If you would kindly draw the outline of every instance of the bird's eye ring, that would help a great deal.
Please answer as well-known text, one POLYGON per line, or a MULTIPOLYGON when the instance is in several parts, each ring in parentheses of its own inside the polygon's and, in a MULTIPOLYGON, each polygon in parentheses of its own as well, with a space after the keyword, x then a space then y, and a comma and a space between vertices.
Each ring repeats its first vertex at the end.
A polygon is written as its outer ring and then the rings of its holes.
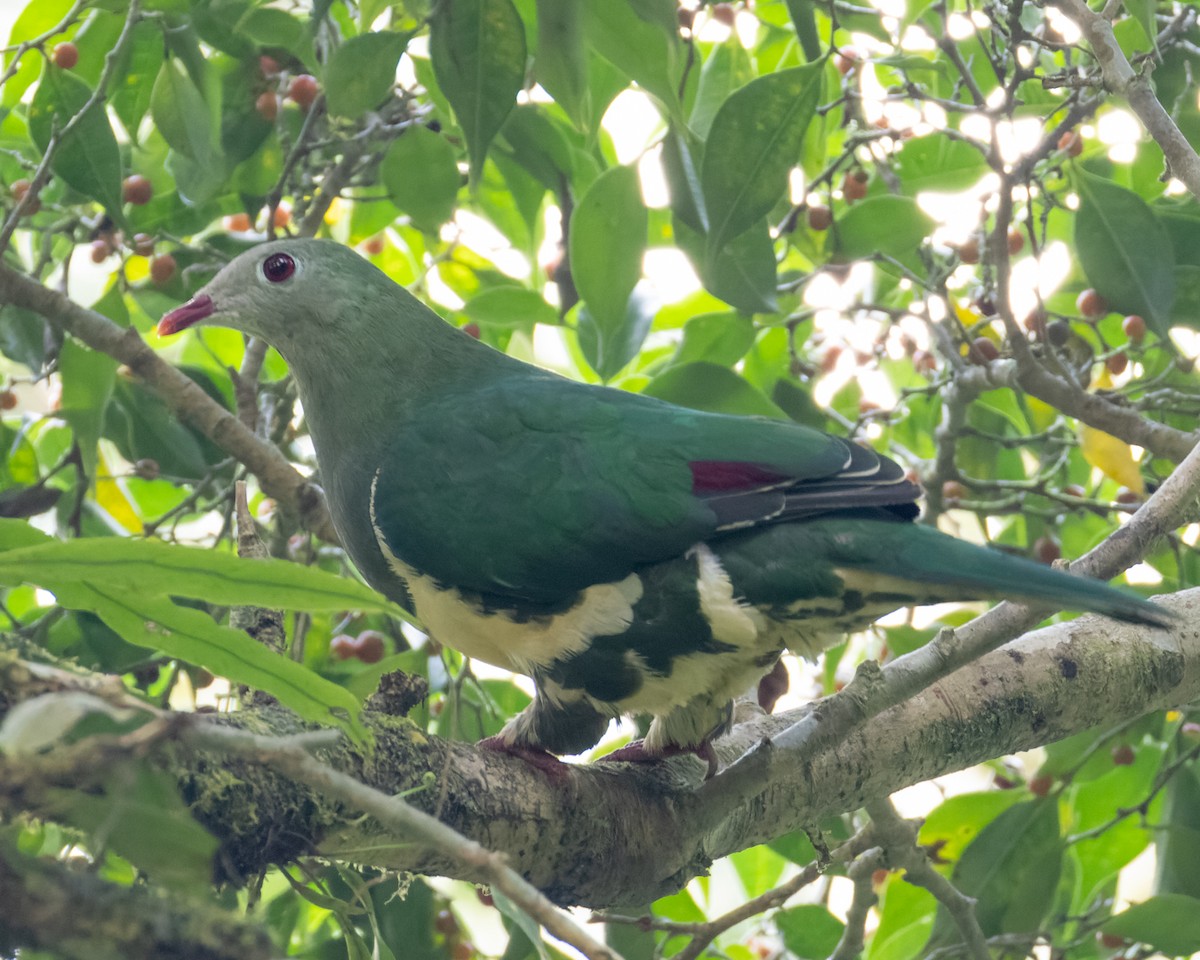
POLYGON ((275 253, 266 258, 262 265, 263 275, 270 281, 274 283, 284 282, 294 274, 296 265, 294 259, 286 253, 275 253))

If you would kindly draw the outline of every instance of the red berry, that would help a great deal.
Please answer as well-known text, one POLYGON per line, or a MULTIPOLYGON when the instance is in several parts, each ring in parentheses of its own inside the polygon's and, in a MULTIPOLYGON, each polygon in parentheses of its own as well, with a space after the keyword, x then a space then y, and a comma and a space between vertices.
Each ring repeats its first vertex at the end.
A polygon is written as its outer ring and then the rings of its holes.
POLYGON ((1131 342, 1135 344, 1140 344, 1144 340, 1146 332, 1146 324, 1143 318, 1138 315, 1129 315, 1124 318, 1122 325, 1123 330, 1131 342))
POLYGON ((152 480, 157 479, 160 474, 160 466, 157 460, 150 458, 144 458, 138 460, 134 465, 134 472, 140 478, 146 480, 152 480))
POLYGON ((58 43, 54 48, 51 55, 55 66, 65 70, 73 69, 77 65, 79 58, 79 52, 77 46, 71 42, 58 43))
MULTIPOLYGON (((32 184, 30 180, 23 178, 15 181, 11 184, 10 189, 11 194, 18 203, 24 198, 31 188, 32 184)), ((24 215, 29 216, 38 212, 42 206, 39 198, 35 197, 26 204, 24 215)))
POLYGON ((91 242, 90 257, 93 263, 100 264, 104 262, 110 255, 112 251, 109 242, 104 239, 98 239, 91 242))
POLYGON ((153 195, 153 188, 151 182, 144 176, 135 174, 125 178, 123 185, 123 201, 136 206, 144 205, 149 202, 153 195))
POLYGON ((302 74, 295 77, 290 81, 287 95, 292 100, 303 110, 307 110, 315 100, 319 90, 318 82, 312 75, 302 74))
POLYGON ((1129 942, 1119 935, 1105 932, 1097 932, 1096 937, 1097 941, 1102 947, 1113 950, 1124 947, 1129 942))
POLYGON ((150 259, 150 274, 153 284, 160 286, 165 285, 174 277, 176 270, 176 262, 172 254, 160 254, 150 259))
POLYGON ((1061 558, 1061 548, 1058 542, 1050 537, 1040 537, 1035 542, 1033 546, 1033 551, 1034 555, 1039 562, 1048 565, 1061 558))
POLYGON ((1042 797, 1047 796, 1054 784, 1054 777, 1042 774, 1035 777, 1028 782, 1028 788, 1035 796, 1042 797))
POLYGON ((1136 755, 1132 746, 1128 744, 1120 744, 1112 748, 1111 754, 1114 765, 1123 766, 1132 765, 1136 759, 1136 755))
POLYGON ((18 398, 14 391, 10 389, 5 389, 0 392, 0 410, 12 410, 18 405, 18 398))
POLYGON ((917 372, 924 374, 929 374, 935 372, 937 367, 937 362, 936 358, 932 352, 918 349, 913 353, 912 357, 914 368, 917 372))
POLYGON ((461 328, 463 332, 477 340, 481 338, 481 331, 479 325, 476 323, 472 322, 466 324, 461 328))
POLYGON ((823 205, 813 205, 808 208, 807 217, 809 228, 815 231, 824 231, 829 229, 833 221, 831 209, 823 205))
POLYGON ((246 232, 252 229, 252 223, 248 214, 243 212, 224 217, 223 225, 226 230, 230 232, 246 232))
POLYGON ((841 355, 843 351, 841 346, 836 344, 831 344, 826 350, 822 358, 821 365, 821 370, 826 373, 831 372, 836 367, 841 355))
POLYGON ((137 233, 133 239, 133 249, 136 254, 147 257, 151 256, 153 253, 155 242, 153 235, 142 233, 137 233))
POLYGON ((1001 774, 995 774, 993 781, 993 785, 996 789, 1003 790, 1008 790, 1013 789, 1018 785, 1017 782, 1001 774))
POLYGON ((475 954, 475 949, 471 943, 466 941, 461 941, 454 944, 450 952, 451 960, 472 960, 475 954))
POLYGON ((459 933, 459 926, 452 912, 449 909, 439 910, 435 917, 434 926, 436 931, 444 935, 453 935, 459 933))
POLYGON ((873 871, 871 880, 874 887, 882 886, 888 879, 890 872, 886 869, 881 868, 873 871))
POLYGON ((1018 229, 1014 227, 1008 231, 1007 238, 1007 242, 1008 250, 1010 255, 1015 255, 1021 252, 1025 245, 1025 235, 1018 229))
POLYGON ((1000 354, 997 346, 990 338, 980 336, 974 339, 971 344, 968 357, 971 362, 981 366, 989 362, 998 359, 1000 354))
POLYGON ((1063 487, 1062 492, 1067 495, 1078 498, 1086 498, 1087 492, 1084 487, 1077 484, 1069 484, 1063 487))
POLYGON ((338 659, 344 660, 356 656, 358 652, 358 644, 355 638, 345 634, 341 634, 331 639, 330 643, 330 653, 338 659))
POLYGON ((372 256, 376 256, 382 254, 385 248, 385 239, 383 234, 376 234, 365 241, 364 248, 367 253, 372 256))
POLYGON ((693 26, 695 18, 695 11, 680 7, 677 12, 678 25, 683 29, 690 31, 693 26))
POLYGON ((945 501, 956 501, 964 499, 967 495, 967 491, 965 487, 961 482, 954 480, 948 480, 943 483, 942 490, 942 496, 945 501))
POLYGON ((1095 319, 1105 316, 1109 311, 1109 306, 1103 297, 1094 289, 1089 288, 1082 291, 1077 298, 1076 305, 1078 311, 1085 319, 1095 319))
POLYGON ((1140 503, 1143 499, 1142 495, 1129 488, 1122 486, 1118 491, 1115 498, 1116 502, 1122 504, 1131 504, 1140 503))
POLYGON ((733 26, 736 18, 736 13, 731 3, 717 3, 711 7, 711 14, 714 20, 727 26, 733 26))
POLYGON ((1058 142, 1058 149, 1066 152, 1071 157, 1077 157, 1083 152, 1083 140, 1081 135, 1076 131, 1068 131, 1061 136, 1058 142))
POLYGON ((970 265, 978 264, 980 260, 980 249, 979 242, 977 237, 972 236, 963 243, 957 247, 958 256, 961 262, 970 265))
POLYGON ((259 60, 260 69, 264 77, 271 77, 277 75, 280 71, 280 64, 276 59, 268 55, 260 55, 259 60))
POLYGON ((378 631, 372 630, 366 630, 357 635, 355 656, 364 663, 376 663, 383 659, 386 649, 385 636, 378 631))
POLYGON ((839 49, 834 58, 835 67, 841 75, 845 76, 854 69, 861 58, 861 54, 855 47, 847 46, 839 49))
POLYGON ((869 175, 864 171, 859 170, 849 174, 845 177, 842 188, 844 197, 849 204, 866 197, 869 175))
POLYGON ((1128 366, 1128 358, 1126 354, 1122 352, 1118 352, 1108 357, 1105 362, 1106 369, 1113 375, 1119 375, 1125 371, 1128 366))
POLYGON ((276 119, 278 112, 279 101, 277 96, 274 92, 268 91, 260 94, 255 101, 255 109, 267 122, 272 122, 276 119))
POLYGON ((482 905, 486 906, 494 906, 494 899, 491 893, 477 887, 476 892, 477 898, 482 905))

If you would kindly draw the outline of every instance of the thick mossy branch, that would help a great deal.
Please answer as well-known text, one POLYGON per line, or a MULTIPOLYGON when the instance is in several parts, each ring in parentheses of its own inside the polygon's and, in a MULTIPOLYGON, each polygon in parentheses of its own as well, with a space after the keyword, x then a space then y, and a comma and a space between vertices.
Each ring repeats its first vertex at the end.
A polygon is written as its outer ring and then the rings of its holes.
MULTIPOLYGON (((703 791, 704 764, 690 756, 647 766, 597 763, 565 767, 561 776, 550 776, 525 761, 428 736, 407 721, 376 713, 367 714, 377 745, 366 757, 345 744, 316 752, 317 759, 386 794, 398 795, 489 850, 504 853, 512 867, 558 903, 605 907, 667 895, 707 869, 712 860, 922 781, 996 756, 1046 743, 1099 724, 1111 724, 1200 696, 1200 632, 1188 626, 1200 617, 1200 588, 1167 598, 1163 604, 1181 615, 1178 628, 1167 632, 1088 617, 1043 629, 964 667, 923 693, 872 718, 804 763, 774 762, 751 804, 703 791)), ((448 851, 384 829, 378 822, 256 763, 166 740, 167 748, 151 755, 175 777, 198 818, 222 840, 218 869, 235 881, 296 855, 313 852, 345 861, 459 877, 464 869, 448 851)), ((808 711, 770 717, 746 706, 734 731, 716 745, 726 766, 751 747, 787 753, 769 743, 808 711)), ((268 705, 244 710, 220 721, 261 735, 288 736, 305 730, 286 710, 268 705)), ((18 663, 0 667, 0 699, 23 700, 49 688, 18 663)), ((0 811, 46 812, 36 791, 10 791, 0 769, 0 811)))

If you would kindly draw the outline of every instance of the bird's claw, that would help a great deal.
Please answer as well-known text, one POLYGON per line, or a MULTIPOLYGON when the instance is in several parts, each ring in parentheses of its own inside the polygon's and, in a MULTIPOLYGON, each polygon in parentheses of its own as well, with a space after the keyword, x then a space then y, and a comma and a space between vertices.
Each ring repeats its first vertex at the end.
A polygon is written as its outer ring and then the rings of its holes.
POLYGON ((652 763, 672 756, 685 755, 693 755, 707 762, 706 780, 711 778, 716 774, 718 767, 718 760, 711 741, 707 740, 698 745, 690 747, 671 745, 663 748, 661 752, 652 754, 646 751, 644 741, 639 739, 600 758, 600 762, 652 763))

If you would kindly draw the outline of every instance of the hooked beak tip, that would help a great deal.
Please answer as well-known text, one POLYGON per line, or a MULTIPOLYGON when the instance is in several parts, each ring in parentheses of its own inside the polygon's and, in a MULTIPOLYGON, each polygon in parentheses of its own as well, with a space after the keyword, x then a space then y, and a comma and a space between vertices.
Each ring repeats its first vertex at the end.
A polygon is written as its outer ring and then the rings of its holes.
POLYGON ((162 337, 169 336, 189 327, 212 315, 215 311, 215 306, 211 298, 206 295, 198 295, 187 302, 165 314, 161 319, 157 327, 157 334, 162 337))

